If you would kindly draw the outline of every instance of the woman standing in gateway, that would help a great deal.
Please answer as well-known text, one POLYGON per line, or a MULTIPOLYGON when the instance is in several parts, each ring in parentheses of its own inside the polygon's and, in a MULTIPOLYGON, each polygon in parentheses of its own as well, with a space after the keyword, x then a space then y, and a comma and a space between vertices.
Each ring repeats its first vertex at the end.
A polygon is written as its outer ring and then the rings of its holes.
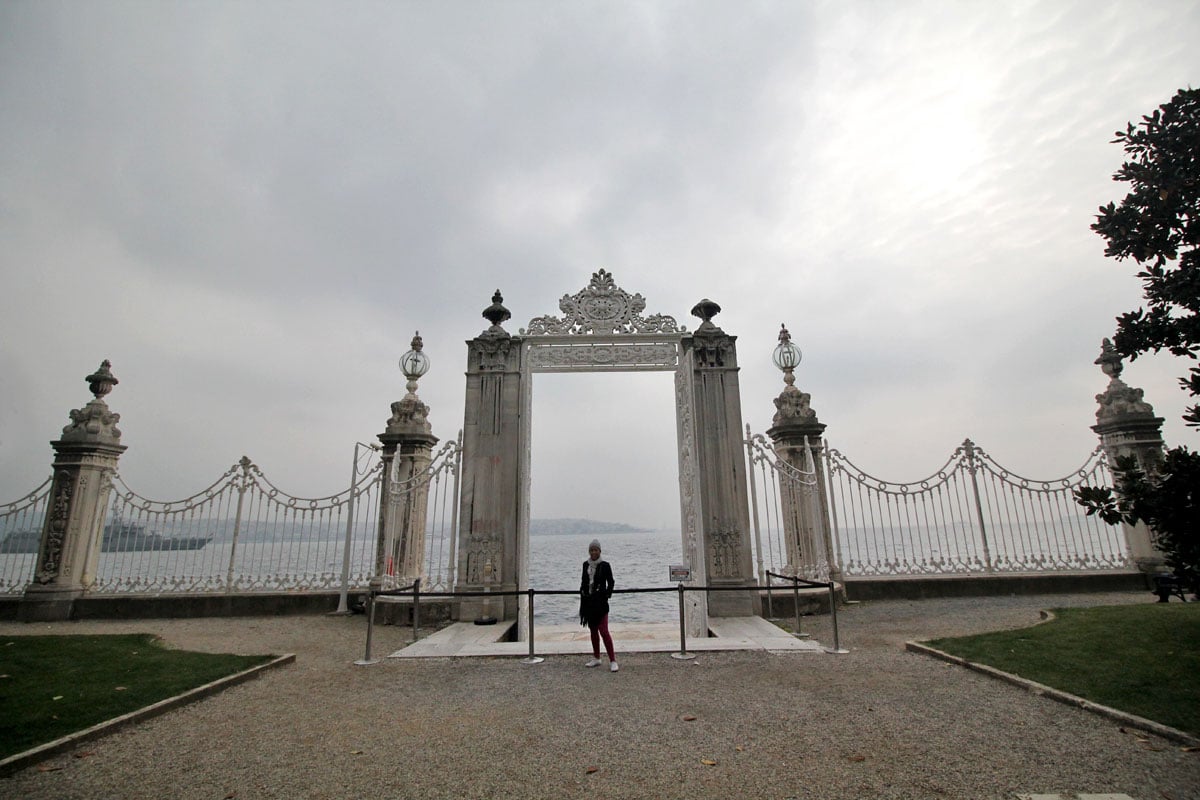
POLYGON ((619 668, 615 658, 613 642, 608 629, 609 599, 615 586, 611 567, 607 561, 601 560, 601 549, 599 541, 594 539, 588 546, 589 559, 583 562, 582 568, 581 587, 580 623, 587 626, 590 632, 593 656, 584 666, 595 667, 601 664, 599 647, 602 638, 610 665, 610 671, 617 672, 619 668))

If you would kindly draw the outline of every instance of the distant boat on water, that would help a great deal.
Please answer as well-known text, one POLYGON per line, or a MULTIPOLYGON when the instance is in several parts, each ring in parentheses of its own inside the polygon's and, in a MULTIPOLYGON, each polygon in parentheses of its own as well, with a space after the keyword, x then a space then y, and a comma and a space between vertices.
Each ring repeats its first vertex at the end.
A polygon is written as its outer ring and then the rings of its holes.
MULTIPOLYGON (((157 533, 146 531, 144 526, 133 523, 110 523, 105 525, 101 551, 106 552, 169 551, 187 551, 201 549, 211 541, 213 537, 167 537, 157 533)), ((37 553, 40 544, 41 531, 26 530, 9 533, 0 543, 0 554, 37 553)))

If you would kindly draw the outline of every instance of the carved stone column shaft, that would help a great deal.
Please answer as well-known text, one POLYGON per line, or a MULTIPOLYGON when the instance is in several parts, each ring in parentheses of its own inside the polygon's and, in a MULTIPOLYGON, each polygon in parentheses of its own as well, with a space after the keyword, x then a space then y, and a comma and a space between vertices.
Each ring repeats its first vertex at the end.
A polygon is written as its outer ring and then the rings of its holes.
POLYGON ((95 398, 83 408, 70 412, 71 423, 64 428, 61 438, 50 443, 55 452, 50 503, 43 527, 34 579, 27 587, 18 610, 18 618, 24 621, 64 620, 71 618, 74 602, 94 584, 112 483, 119 456, 128 448, 120 444, 119 415, 110 411, 103 398, 118 381, 109 370, 110 364, 106 359, 97 372, 86 377, 95 398))

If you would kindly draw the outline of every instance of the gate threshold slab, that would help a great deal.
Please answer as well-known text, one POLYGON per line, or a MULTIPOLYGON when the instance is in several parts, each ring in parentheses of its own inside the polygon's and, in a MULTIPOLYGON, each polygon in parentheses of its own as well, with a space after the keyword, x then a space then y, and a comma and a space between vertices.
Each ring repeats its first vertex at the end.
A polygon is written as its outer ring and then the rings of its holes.
MULTIPOLYGON (((504 641, 516 625, 515 621, 508 621, 492 626, 477 626, 472 623, 455 623, 391 654, 389 658, 422 658, 500 656, 526 656, 529 652, 528 641, 504 641)), ((686 643, 688 652, 750 650, 764 650, 775 653, 792 652, 824 652, 819 642, 798 639, 760 617, 709 618, 710 637, 698 638, 688 637, 686 643)), ((617 653, 644 652, 679 652, 679 626, 671 623, 609 623, 617 653)), ((534 634, 534 652, 538 655, 586 655, 591 653, 590 635, 586 628, 568 625, 536 626, 534 634)))

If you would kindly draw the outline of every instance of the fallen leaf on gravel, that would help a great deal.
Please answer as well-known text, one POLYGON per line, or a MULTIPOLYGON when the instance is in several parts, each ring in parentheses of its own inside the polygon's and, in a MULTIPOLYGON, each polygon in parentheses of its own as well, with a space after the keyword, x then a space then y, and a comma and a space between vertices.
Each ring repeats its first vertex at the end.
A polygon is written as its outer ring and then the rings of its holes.
POLYGON ((1200 746, 1184 746, 1180 748, 1182 752, 1195 752, 1200 751, 1200 746))
POLYGON ((224 796, 223 800, 233 800, 236 796, 236 792, 232 792, 224 796))
POLYGON ((37 767, 39 772, 47 772, 62 771, 64 768, 60 766, 55 766, 42 764, 37 767))
POLYGON ((740 745, 739 745, 734 748, 738 752, 742 752, 744 751, 744 747, 740 745))
POLYGON ((351 751, 351 754, 356 755, 360 755, 364 754, 364 751, 360 750, 351 751))
POLYGON ((848 756, 848 760, 852 762, 864 762, 867 758, 863 755, 854 755, 849 757, 848 756))
POLYGON ((718 764, 715 760, 705 759, 701 759, 700 763, 707 766, 714 766, 718 764))
POLYGON ((1136 737, 1136 741, 1140 743, 1146 743, 1150 741, 1149 739, 1141 737, 1136 737))
POLYGON ((94 751, 84 751, 72 754, 74 758, 79 759, 85 758, 94 755, 94 751))
POLYGON ((681 717, 682 721, 694 721, 698 718, 695 715, 686 714, 681 717))
POLYGON ((593 774, 598 772, 598 767, 594 766, 588 766, 585 771, 586 774, 593 774))

